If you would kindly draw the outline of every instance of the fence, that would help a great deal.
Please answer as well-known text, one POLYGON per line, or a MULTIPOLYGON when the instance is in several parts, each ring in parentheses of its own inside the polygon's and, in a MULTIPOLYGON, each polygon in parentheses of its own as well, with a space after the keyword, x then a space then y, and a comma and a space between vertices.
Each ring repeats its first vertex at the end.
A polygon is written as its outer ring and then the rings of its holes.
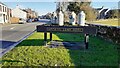
POLYGON ((17 24, 19 22, 19 18, 13 17, 10 18, 11 24, 17 24))

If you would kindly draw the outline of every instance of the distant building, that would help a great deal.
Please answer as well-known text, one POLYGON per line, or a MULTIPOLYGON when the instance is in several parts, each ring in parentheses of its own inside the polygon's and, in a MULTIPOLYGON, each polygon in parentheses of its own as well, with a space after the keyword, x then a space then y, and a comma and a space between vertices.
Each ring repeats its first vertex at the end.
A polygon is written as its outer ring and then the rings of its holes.
POLYGON ((103 8, 97 8, 95 9, 97 13, 97 19, 105 19, 112 18, 116 18, 119 17, 115 15, 118 15, 120 13, 120 9, 112 9, 101 7, 103 8), (115 11, 118 11, 118 14, 114 15, 115 11))
POLYGON ((113 9, 109 10, 106 14, 106 18, 120 18, 120 9, 113 9))
POLYGON ((32 14, 34 18, 37 18, 38 17, 38 13, 36 11, 32 11, 32 14))
POLYGON ((104 8, 102 5, 102 8, 97 8, 95 9, 97 13, 97 19, 105 19, 107 14, 108 13, 110 9, 108 8, 104 8))
POLYGON ((18 5, 17 4, 16 8, 12 9, 12 16, 18 18, 20 18, 26 20, 27 18, 27 13, 21 9, 20 9, 18 5))
POLYGON ((4 4, 0 2, 0 23, 3 24, 8 23, 12 23, 10 21, 10 17, 12 17, 11 13, 11 9, 9 8, 4 4))
POLYGON ((38 17, 38 13, 29 8, 27 9, 23 9, 23 12, 24 10, 27 14, 27 19, 30 18, 34 18, 38 17))

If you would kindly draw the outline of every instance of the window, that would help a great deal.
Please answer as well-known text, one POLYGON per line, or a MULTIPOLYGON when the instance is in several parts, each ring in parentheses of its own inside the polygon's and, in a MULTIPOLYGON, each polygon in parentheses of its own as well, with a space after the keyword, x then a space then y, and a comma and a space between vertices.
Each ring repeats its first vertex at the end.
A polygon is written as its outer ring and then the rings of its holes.
POLYGON ((6 11, 6 6, 5 8, 5 13, 6 11))
POLYGON ((7 19, 7 14, 6 16, 6 21, 7 19))
POLYGON ((4 12, 6 12, 6 7, 4 5, 4 12))
POLYGON ((3 13, 4 11, 4 5, 3 7, 3 13))
POLYGON ((6 6, 6 11, 4 12, 7 12, 7 8, 6 6))
POLYGON ((9 12, 10 10, 10 17, 12 17, 12 13, 10 8, 9 12))
POLYGON ((2 17, 2 14, 0 14, 0 17, 2 17))
POLYGON ((2 6, 0 4, 0 11, 2 11, 2 6))
POLYGON ((9 8, 7 8, 7 12, 9 15, 9 8))

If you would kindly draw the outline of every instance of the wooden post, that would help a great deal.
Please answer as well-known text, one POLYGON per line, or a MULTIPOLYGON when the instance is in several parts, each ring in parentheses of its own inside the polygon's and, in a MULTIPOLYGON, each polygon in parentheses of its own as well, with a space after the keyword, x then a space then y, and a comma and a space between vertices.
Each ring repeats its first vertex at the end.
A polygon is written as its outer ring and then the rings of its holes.
POLYGON ((85 34, 85 42, 84 40, 85 44, 85 48, 88 49, 89 43, 89 34, 85 34))
POLYGON ((50 33, 50 41, 52 41, 52 33, 50 33))
POLYGON ((47 45, 47 32, 44 32, 44 45, 47 45))

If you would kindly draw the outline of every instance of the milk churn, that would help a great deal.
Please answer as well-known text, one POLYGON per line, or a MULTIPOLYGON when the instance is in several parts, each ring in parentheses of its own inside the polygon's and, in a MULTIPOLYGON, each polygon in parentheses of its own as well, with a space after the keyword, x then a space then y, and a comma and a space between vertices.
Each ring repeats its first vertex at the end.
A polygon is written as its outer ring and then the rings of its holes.
POLYGON ((64 24, 64 15, 61 10, 59 13, 59 19, 58 24, 61 26, 65 25, 64 24))
POLYGON ((85 15, 84 11, 81 11, 78 15, 78 24, 82 26, 85 26, 85 15))

